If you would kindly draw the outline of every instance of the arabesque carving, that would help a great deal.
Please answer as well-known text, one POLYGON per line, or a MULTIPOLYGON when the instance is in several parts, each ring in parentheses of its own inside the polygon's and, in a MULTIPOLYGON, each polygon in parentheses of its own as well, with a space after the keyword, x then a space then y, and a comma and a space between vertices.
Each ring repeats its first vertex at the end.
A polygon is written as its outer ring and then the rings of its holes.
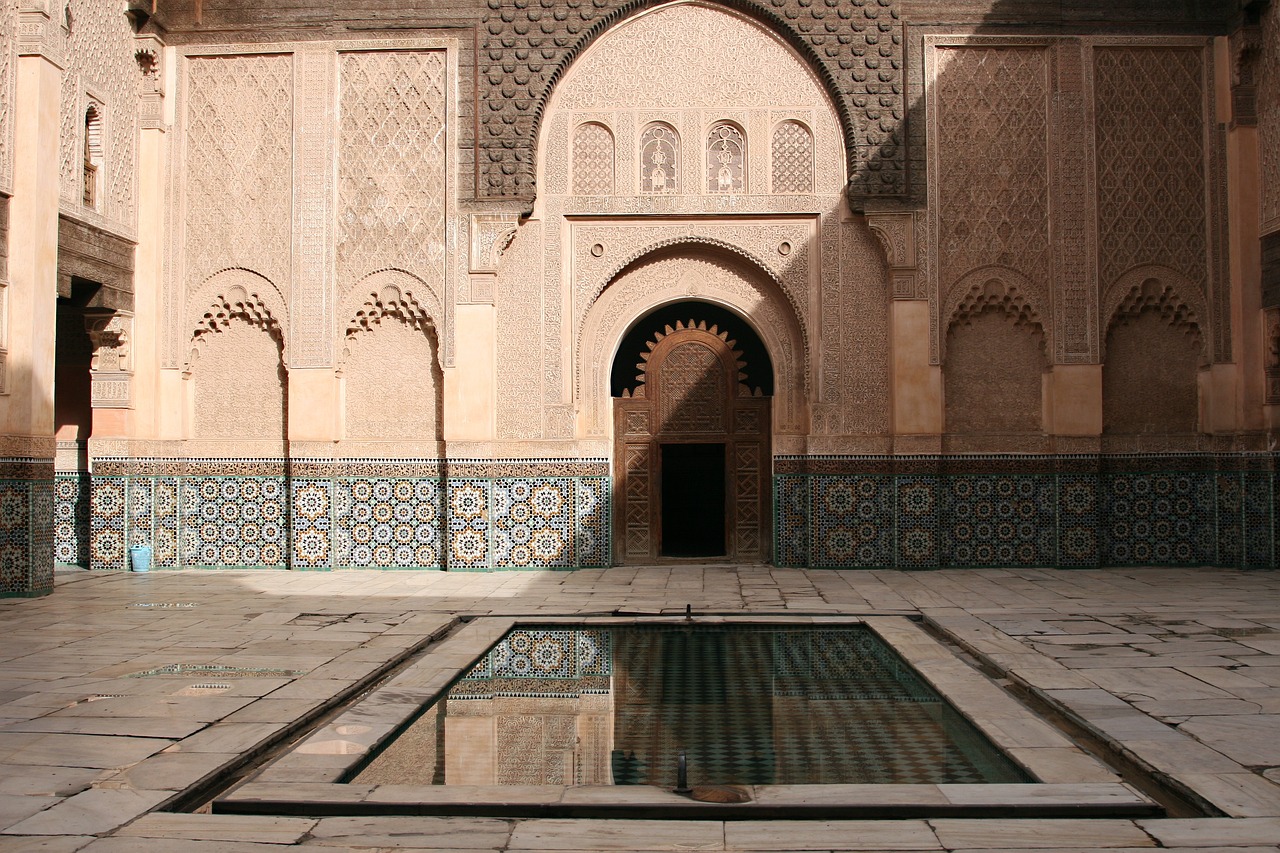
POLYGON ((573 195, 612 195, 614 191, 615 157, 615 148, 613 135, 605 125, 598 122, 584 122, 575 130, 573 144, 573 195))
MULTIPOLYGON (((343 360, 347 358, 361 335, 374 329, 387 318, 394 318, 423 334, 430 336, 436 333, 439 302, 429 290, 421 301, 412 288, 416 284, 420 294, 424 288, 423 283, 399 270, 387 270, 369 276, 360 285, 356 293, 364 299, 357 308, 347 310, 348 319, 343 335, 343 360)), ((353 304, 354 298, 348 298, 348 305, 353 304)))
POLYGON ((1108 293, 1105 305, 1108 321, 1106 327, 1109 331, 1115 324, 1123 324, 1147 310, 1155 310, 1163 320, 1176 328, 1182 329, 1195 343, 1205 364, 1210 361, 1203 333, 1204 301, 1192 284, 1166 268, 1143 267, 1126 274, 1108 293))
POLYGON ((1262 204, 1262 233, 1267 234, 1280 229, 1280 3, 1272 2, 1263 15, 1261 22, 1261 39, 1262 51, 1258 65, 1258 122, 1262 204))
POLYGON ((1280 307, 1273 307, 1265 310, 1263 318, 1264 328, 1264 337, 1265 401, 1266 405, 1280 405, 1280 307))
POLYGON ((104 197, 96 212, 131 232, 135 226, 135 179, 137 152, 137 86, 138 68, 134 55, 134 33, 118 5, 97 0, 69 0, 70 13, 75 23, 66 38, 62 84, 61 112, 60 187, 63 207, 83 216, 83 185, 84 118, 89 90, 102 102, 104 117, 104 197))
POLYGON ((6 1, 0 5, 0 45, 6 46, 0 52, 0 186, 7 191, 12 189, 13 172, 12 117, 16 85, 14 45, 17 39, 18 23, 18 12, 16 4, 6 1))
POLYGON ((775 432, 790 434, 805 433, 808 428, 808 386, 806 380, 805 348, 797 317, 776 286, 763 271, 728 257, 711 257, 700 254, 659 255, 629 266, 613 280, 592 305, 584 321, 577 359, 578 406, 587 437, 608 436, 610 401, 610 354, 631 324, 660 306, 689 299, 700 299, 725 306, 744 318, 762 339, 773 361, 775 373, 773 413, 775 432))
MULTIPOLYGON (((841 3, 809 3, 804 0, 725 0, 713 6, 689 3, 642 15, 636 13, 658 4, 657 0, 604 0, 572 6, 563 13, 521 0, 491 0, 482 28, 479 76, 482 88, 481 101, 495 106, 481 112, 478 151, 482 196, 530 197, 535 193, 533 150, 554 87, 568 73, 577 72, 575 61, 592 62, 592 42, 618 28, 653 54, 608 76, 609 80, 631 75, 643 84, 661 75, 674 97, 690 99, 719 85, 730 100, 746 104, 751 98, 782 105, 775 89, 796 83, 792 75, 777 75, 762 88, 743 85, 742 69, 769 65, 770 56, 745 49, 738 32, 724 26, 725 15, 739 11, 765 24, 779 35, 770 37, 776 52, 801 54, 808 66, 806 76, 825 92, 840 116, 853 191, 861 196, 896 195, 905 191, 905 148, 900 126, 905 117, 902 32, 895 0, 847 0, 841 3), (684 74, 702 75, 706 82, 695 87, 680 85, 684 74), (512 127, 529 126, 529 133, 511 145, 512 127), (675 62, 660 61, 668 55, 681 58, 675 62)), ((615 93, 601 88, 602 100, 615 93)))
POLYGON ((357 51, 340 53, 341 105, 337 260, 340 292, 344 293, 372 271, 387 267, 399 267, 432 284, 435 293, 443 293, 446 257, 445 226, 448 148, 451 138, 446 130, 447 76, 444 50, 414 51, 357 51))
POLYGON ((939 294, 950 294, 941 309, 945 323, 958 301, 956 290, 969 288, 968 280, 980 269, 995 266, 1012 272, 1024 297, 1037 304, 1049 304, 1043 283, 1050 279, 1048 127, 1049 123, 1048 52, 1044 44, 981 44, 936 46, 932 62, 934 96, 931 100, 931 210, 937 243, 935 275, 939 294))
MULTIPOLYGON (((1098 183, 1098 232, 1100 236, 1100 279, 1104 284, 1115 281, 1128 270, 1146 263, 1168 266, 1207 294, 1210 274, 1206 238, 1206 155, 1205 144, 1206 102, 1204 48, 1198 47, 1095 46, 1094 66, 1098 183)), ((1205 322, 1209 319, 1202 311, 1198 316, 1205 322)))
POLYGON ((257 271, 289 293, 292 274, 293 128, 293 64, 291 54, 188 57, 185 64, 187 77, 185 121, 186 146, 185 191, 186 228, 185 275, 192 288, 221 269, 236 267, 257 271))
POLYGON ((814 183, 814 144, 813 135, 803 123, 795 120, 787 120, 778 124, 773 131, 771 151, 771 188, 773 193, 791 193, 800 194, 813 192, 814 183))
POLYGON ((200 356, 201 351, 212 335, 225 330, 233 318, 238 318, 269 333, 280 344, 282 360, 285 352, 285 307, 283 298, 269 281, 244 270, 229 270, 211 278, 199 293, 215 289, 215 295, 205 301, 199 300, 199 296, 192 300, 192 304, 208 306, 191 325, 192 337, 186 368, 188 372, 200 356))

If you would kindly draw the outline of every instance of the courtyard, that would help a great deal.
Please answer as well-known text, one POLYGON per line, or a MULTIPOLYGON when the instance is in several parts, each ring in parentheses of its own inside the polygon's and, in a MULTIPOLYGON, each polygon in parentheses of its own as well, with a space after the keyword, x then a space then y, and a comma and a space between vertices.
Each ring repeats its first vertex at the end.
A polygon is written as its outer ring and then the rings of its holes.
MULTIPOLYGON (((1116 570, 812 571, 754 566, 685 565, 535 573, 180 571, 143 574, 59 571, 53 596, 0 602, 5 633, 0 664, 0 851, 271 851, 294 845, 318 850, 619 851, 1069 850, 1175 848, 1187 850, 1280 851, 1280 575, 1219 570, 1116 570), (475 616, 527 620, 580 616, 685 614, 792 616, 797 623, 834 616, 912 617, 1005 691, 1029 698, 1089 744, 1176 793, 1191 816, 1158 818, 929 818, 886 820, 614 820, 334 815, 321 807, 312 816, 210 814, 207 804, 409 659, 451 671, 471 660, 449 642, 459 625, 475 616)), ((350 799, 379 800, 378 785, 351 786, 350 799)), ((1066 751, 1043 751, 1039 766, 1076 760, 1066 751)), ((317 779, 335 756, 312 754, 317 779)), ((1031 726, 1007 738, 1044 742, 1031 726)))

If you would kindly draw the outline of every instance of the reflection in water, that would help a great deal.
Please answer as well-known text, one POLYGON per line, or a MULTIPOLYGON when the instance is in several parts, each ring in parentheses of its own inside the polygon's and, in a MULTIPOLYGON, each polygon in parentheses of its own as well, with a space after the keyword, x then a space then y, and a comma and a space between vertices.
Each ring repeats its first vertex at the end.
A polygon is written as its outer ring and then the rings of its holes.
POLYGON ((508 634, 441 700, 429 708, 351 781, 363 783, 477 785, 674 785, 678 752, 688 753, 690 784, 941 783, 1026 782, 1029 778, 998 752, 868 628, 740 625, 667 625, 581 629, 519 628, 508 634))

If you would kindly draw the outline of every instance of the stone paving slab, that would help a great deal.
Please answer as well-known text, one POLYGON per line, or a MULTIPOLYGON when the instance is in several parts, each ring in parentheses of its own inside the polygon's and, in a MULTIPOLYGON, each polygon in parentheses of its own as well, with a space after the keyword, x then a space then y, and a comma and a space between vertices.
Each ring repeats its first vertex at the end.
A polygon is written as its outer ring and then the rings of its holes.
POLYGON ((318 822, 314 819, 275 817, 253 817, 154 813, 144 816, 116 832, 115 837, 161 838, 171 840, 177 848, 182 840, 199 840, 245 842, 265 842, 275 844, 295 844, 302 840, 318 822))
MULTIPOLYGON (((1280 828, 1265 822, 1280 819, 1280 758, 1272 751, 1280 736, 1280 574, 1201 570, 980 570, 919 573, 781 570, 768 567, 678 566, 545 573, 169 572, 146 575, 58 572, 58 590, 50 598, 0 601, 7 641, 0 649, 0 799, 19 814, 40 807, 17 825, 59 813, 112 823, 105 834, 154 807, 138 805, 178 790, 239 759, 238 752, 316 709, 460 614, 557 617, 616 611, 682 614, 687 602, 696 610, 878 616, 920 613, 1012 679, 1069 710, 1125 754, 1178 780, 1238 819, 1080 821, 1074 834, 1053 821, 930 822, 942 844, 974 843, 975 849, 1110 850, 1165 848, 1277 852, 1280 828), (215 693, 200 678, 126 677, 173 663, 302 670, 303 677, 234 678, 215 693), (105 814, 95 807, 113 798, 128 805, 105 814)), ((393 849, 548 850, 699 849, 721 850, 736 822, 654 822, 641 838, 633 821, 596 837, 582 834, 583 821, 496 821, 504 830, 456 835, 467 819, 441 819, 413 848, 395 833, 303 838, 302 846, 328 850, 373 850, 381 838, 395 841, 393 849)), ((171 839, 124 837, 89 840, 69 820, 39 836, 0 835, 0 850, 173 851, 171 839)), ((195 815, 180 851, 257 851, 290 846, 198 837, 203 815, 195 815)), ((1054 736, 1037 725, 996 721, 1001 739, 1034 743, 1054 736)), ((297 782, 312 782, 335 769, 334 756, 310 755, 292 770, 297 782)), ((401 697, 405 703, 434 688, 467 652, 441 653, 436 673, 401 697)), ((810 850, 815 823, 793 838, 778 837, 778 850, 810 850)), ((831 850, 858 850, 851 839, 833 839, 831 850)), ((372 723, 393 711, 393 702, 369 712, 372 723)), ((378 789, 351 789, 350 796, 375 797, 378 789)), ((385 830, 400 818, 369 818, 385 830)))
POLYGON ((914 820, 898 821, 869 821, 804 821, 744 821, 724 824, 725 849, 737 851, 812 850, 919 851, 944 849, 927 822, 914 820))
POLYGON ((1157 846, 1149 835, 1132 822, 1111 820, 1006 820, 944 819, 928 821, 945 849, 1025 849, 1056 848, 1072 846, 1084 848, 1151 847, 1157 846))

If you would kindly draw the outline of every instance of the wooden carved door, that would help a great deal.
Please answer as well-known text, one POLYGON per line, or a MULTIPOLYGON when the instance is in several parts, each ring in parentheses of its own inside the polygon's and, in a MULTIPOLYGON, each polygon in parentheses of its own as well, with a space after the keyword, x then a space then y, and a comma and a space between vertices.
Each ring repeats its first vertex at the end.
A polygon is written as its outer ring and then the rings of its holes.
POLYGON ((643 380, 634 394, 615 400, 615 455, 619 485, 616 504, 615 547, 618 563, 630 564, 683 559, 765 560, 769 545, 769 493, 765 486, 770 456, 770 398, 751 393, 740 381, 743 364, 728 335, 704 324, 671 327, 651 341, 640 365, 643 380))

